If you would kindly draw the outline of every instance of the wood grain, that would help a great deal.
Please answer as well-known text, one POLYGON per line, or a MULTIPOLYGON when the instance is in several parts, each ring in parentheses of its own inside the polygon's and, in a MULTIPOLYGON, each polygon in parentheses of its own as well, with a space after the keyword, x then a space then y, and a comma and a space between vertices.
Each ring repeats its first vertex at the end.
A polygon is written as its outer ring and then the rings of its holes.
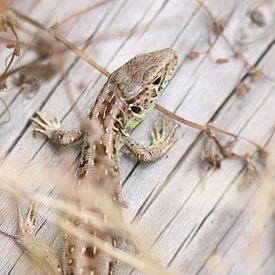
MULTIPOLYGON (((162 96, 159 103, 169 110, 192 121, 204 124, 210 121, 221 127, 249 138, 266 147, 273 137, 275 121, 274 110, 275 103, 274 82, 264 77, 252 84, 250 92, 242 98, 237 95, 235 90, 236 84, 248 81, 247 71, 242 61, 232 57, 232 52, 222 37, 217 37, 211 29, 208 15, 195 0, 143 0, 139 1, 115 0, 83 16, 60 31, 67 38, 83 49, 101 65, 112 71, 136 54, 170 46, 178 52, 180 60, 176 74, 162 96), (211 51, 191 61, 186 57, 190 51, 207 52, 209 37, 213 44, 211 51), (225 64, 218 64, 214 61, 219 58, 228 58, 229 62, 225 64)), ((223 161, 221 170, 209 172, 206 179, 202 180, 199 157, 203 144, 203 139, 199 132, 182 125, 177 133, 178 141, 166 157, 155 164, 144 166, 126 158, 121 161, 124 198, 130 203, 125 213, 128 218, 135 221, 162 262, 181 274, 251 274, 245 253, 248 246, 253 215, 250 211, 258 191, 258 184, 253 184, 242 192, 239 188, 243 180, 243 165, 237 161, 223 161)), ((31 136, 33 128, 27 121, 38 109, 48 117, 58 116, 65 127, 72 128, 77 127, 79 123, 73 110, 76 106, 85 116, 107 78, 70 53, 66 61, 66 68, 73 89, 74 105, 68 100, 61 76, 57 76, 42 86, 31 100, 17 90, 2 95, 8 104, 12 117, 10 122, 2 126, 0 136, 1 156, 7 155, 8 159, 20 160, 23 164, 47 165, 57 170, 66 164, 60 153, 41 137, 35 139, 31 136)), ((258 5, 260 1, 245 0, 224 1, 206 0, 206 4, 216 18, 227 18, 226 36, 243 54, 250 64, 256 64, 269 76, 275 80, 274 64, 275 54, 273 43, 275 35, 270 29, 274 28, 274 1, 261 1, 268 6, 272 19, 266 27, 257 27, 249 22, 248 11, 258 5)), ((23 5, 20 0, 11 2, 14 7, 49 26, 91 3, 91 1, 67 1, 33 0, 23 5)), ((32 265, 12 240, 0 235, 0 274, 37 274, 32 265)), ((275 274, 273 241, 274 222, 269 222, 263 231, 262 237, 265 247, 259 258, 260 274, 275 274)), ((58 251, 60 231, 44 218, 39 217, 37 236, 58 251)), ((2 220, 1 229, 11 232, 15 231, 15 213, 11 212, 11 202, 4 194, 0 200, 2 220)), ((149 133, 154 119, 160 119, 161 115, 155 111, 133 134, 135 138, 144 143, 149 142, 149 133)), ((253 152, 254 148, 240 141, 234 147, 234 152, 253 152)), ((72 150, 70 166, 76 160, 78 152, 72 150)), ((136 273, 126 268, 121 274, 136 273)), ((48 194, 53 191, 45 188, 39 191, 48 194)), ((47 207, 41 206, 38 211, 50 211, 47 207)), ((27 52, 23 58, 29 58, 27 52)), ((28 189, 32 190, 31 181, 28 189)))

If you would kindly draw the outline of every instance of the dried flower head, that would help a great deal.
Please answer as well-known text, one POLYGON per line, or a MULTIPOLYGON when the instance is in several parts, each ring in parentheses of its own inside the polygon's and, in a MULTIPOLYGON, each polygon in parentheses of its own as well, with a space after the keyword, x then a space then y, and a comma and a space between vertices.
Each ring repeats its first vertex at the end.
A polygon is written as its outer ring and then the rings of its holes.
POLYGON ((225 28, 227 24, 227 20, 223 19, 217 19, 219 20, 215 20, 212 22, 212 26, 214 31, 217 35, 221 35, 224 31, 225 28))
POLYGON ((262 147, 258 146, 257 149, 257 151, 260 157, 265 159, 266 157, 267 159, 268 154, 269 154, 267 150, 262 147))
POLYGON ((8 89, 7 88, 7 84, 6 79, 2 78, 0 78, 0 91, 8 89))
POLYGON ((226 58, 218 58, 216 61, 217 64, 224 64, 229 62, 230 61, 226 58))
POLYGON ((6 32, 9 27, 17 27, 19 26, 16 15, 14 13, 12 10, 7 9, 3 8, 5 9, 0 10, 0 32, 6 32))
POLYGON ((235 50, 234 55, 233 57, 238 58, 236 59, 243 58, 243 56, 241 52, 237 51, 236 52, 235 50))
POLYGON ((252 80, 252 81, 256 81, 260 79, 260 78, 263 74, 261 70, 255 67, 254 67, 250 69, 248 73, 252 80))
POLYGON ((26 66, 25 65, 24 71, 29 75, 31 75, 38 79, 43 80, 48 80, 52 78, 58 71, 56 67, 52 64, 47 63, 49 64, 35 63, 37 64, 33 64, 26 66))
POLYGON ((252 160, 252 157, 248 154, 244 156, 245 166, 245 183, 246 185, 250 185, 255 179, 260 177, 260 175, 257 169, 252 160))
POLYGON ((248 84, 244 83, 241 83, 237 85, 236 90, 240 96, 244 96, 247 92, 248 93, 251 88, 248 84))
POLYGON ((29 74, 33 75, 40 79, 47 80, 53 77, 57 73, 62 70, 64 62, 64 49, 60 47, 54 38, 50 34, 42 33, 44 34, 39 34, 37 39, 34 45, 34 50, 37 55, 37 62, 33 63, 29 65, 25 66, 24 70, 29 74))
POLYGON ((37 91, 40 87, 41 83, 42 80, 37 76, 23 70, 19 72, 18 77, 14 78, 13 81, 14 85, 15 85, 21 89, 22 91, 31 92, 37 91))
POLYGON ((13 55, 19 57, 21 55, 21 51, 22 49, 19 43, 17 42, 15 43, 11 43, 6 45, 7 48, 9 49, 13 49, 13 55))
POLYGON ((195 51, 190 51, 192 52, 188 53, 187 58, 191 60, 193 60, 197 58, 200 54, 199 52, 195 51))
POLYGON ((35 50, 38 55, 39 56, 43 59, 49 58, 52 54, 57 52, 57 44, 53 37, 46 33, 41 33, 43 34, 40 34, 35 42, 35 50))
POLYGON ((220 144, 217 141, 215 132, 214 132, 210 127, 206 133, 207 137, 206 142, 204 148, 201 153, 201 158, 203 161, 206 160, 208 161, 210 168, 213 167, 219 169, 221 166, 221 161, 223 156, 220 144))

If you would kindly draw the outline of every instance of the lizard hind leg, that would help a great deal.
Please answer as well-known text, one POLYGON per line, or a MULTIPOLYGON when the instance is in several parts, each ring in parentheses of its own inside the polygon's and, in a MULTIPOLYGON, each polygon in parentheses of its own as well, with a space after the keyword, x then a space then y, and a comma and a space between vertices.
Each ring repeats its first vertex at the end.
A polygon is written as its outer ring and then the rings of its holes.
POLYGON ((41 241, 35 236, 36 218, 36 204, 33 199, 31 202, 26 216, 24 217, 22 213, 18 201, 17 203, 18 225, 17 230, 17 234, 12 234, 2 231, 0 231, 3 234, 14 239, 23 250, 27 254, 29 258, 48 274, 62 274, 61 266, 57 258, 52 250, 48 245, 41 241))
POLYGON ((21 209, 18 202, 17 201, 18 228, 18 238, 20 238, 20 235, 29 234, 35 235, 36 221, 36 214, 37 206, 34 200, 32 200, 29 206, 26 217, 24 217, 21 211, 21 209))
POLYGON ((17 234, 14 234, 10 233, 0 230, 0 233, 5 235, 14 239, 19 243, 21 243, 20 238, 26 234, 34 234, 34 230, 36 225, 36 221, 35 216, 36 207, 34 203, 34 201, 32 201, 29 207, 28 212, 25 219, 23 215, 20 207, 18 201, 17 202, 17 220, 18 218, 17 225, 17 234))
POLYGON ((78 144, 82 143, 84 135, 81 129, 67 130, 63 129, 60 122, 58 118, 56 118, 56 117, 51 120, 47 120, 40 112, 37 112, 36 116, 33 117, 29 119, 32 122, 38 126, 38 128, 33 129, 33 135, 35 136, 37 132, 45 136, 52 143, 63 148, 78 144))

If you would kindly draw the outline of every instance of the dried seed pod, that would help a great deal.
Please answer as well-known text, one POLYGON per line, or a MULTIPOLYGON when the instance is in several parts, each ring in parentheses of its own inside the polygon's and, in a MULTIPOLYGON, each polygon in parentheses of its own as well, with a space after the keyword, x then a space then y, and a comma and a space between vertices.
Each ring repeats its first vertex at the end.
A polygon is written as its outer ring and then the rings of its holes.
POLYGON ((261 70, 255 67, 253 67, 248 73, 252 80, 252 81, 256 81, 260 79, 260 78, 263 74, 261 70))
POLYGON ((251 88, 248 84, 244 83, 239 83, 236 88, 236 90, 240 96, 244 96, 247 92, 248 93, 251 88))
POLYGON ((258 146, 257 151, 260 157, 265 158, 263 159, 267 158, 268 154, 268 151, 265 149, 261 147, 259 147, 258 146))
POLYGON ((8 89, 7 88, 7 84, 6 79, 2 78, 0 78, 0 91, 8 89))
POLYGON ((200 54, 199 52, 195 51, 190 51, 192 52, 188 53, 187 58, 191 60, 193 60, 197 58, 200 54))
POLYGON ((38 77, 39 76, 26 72, 28 71, 23 70, 19 72, 18 77, 17 77, 13 79, 13 83, 23 91, 30 92, 37 91, 40 87, 42 79, 38 77))
POLYGON ((245 181, 246 185, 248 185, 252 183, 255 179, 260 177, 260 175, 257 169, 252 160, 252 157, 250 155, 246 155, 244 156, 245 166, 245 181))
POLYGON ((216 61, 217 64, 224 64, 229 62, 230 61, 226 58, 218 58, 216 61))
POLYGON ((206 134, 207 136, 206 142, 204 148, 201 153, 201 158, 203 161, 206 160, 208 161, 210 168, 213 167, 219 169, 221 166, 221 162, 223 155, 221 149, 221 147, 217 141, 215 133, 212 129, 209 128, 206 134))
POLYGON ((223 19, 217 19, 219 20, 215 20, 212 22, 212 26, 214 31, 217 35, 221 35, 224 31, 225 28, 227 24, 227 20, 223 19))
POLYGON ((13 54, 18 57, 21 55, 21 51, 22 49, 20 45, 18 44, 20 43, 16 43, 14 47, 14 49, 13 54))

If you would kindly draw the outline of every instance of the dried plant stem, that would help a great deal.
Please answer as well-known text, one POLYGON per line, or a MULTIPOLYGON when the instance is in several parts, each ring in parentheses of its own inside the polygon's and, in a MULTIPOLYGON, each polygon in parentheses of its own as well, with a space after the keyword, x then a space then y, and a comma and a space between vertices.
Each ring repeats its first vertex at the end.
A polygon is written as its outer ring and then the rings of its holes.
POLYGON ((0 75, 1 87, 2 85, 1 89, 3 89, 7 88, 6 81, 7 78, 9 74, 8 73, 10 68, 14 61, 16 56, 18 57, 20 54, 19 39, 17 34, 12 24, 8 24, 10 30, 15 38, 15 42, 11 44, 7 45, 7 48, 13 48, 13 50, 11 54, 9 54, 5 61, 5 69, 3 73, 1 74, 0 75))
POLYGON ((63 37, 59 35, 55 34, 57 35, 54 35, 57 40, 61 42, 70 49, 82 59, 91 65, 104 75, 108 77, 110 76, 110 74, 105 68, 101 66, 94 60, 84 53, 81 49, 77 48, 74 44, 63 37))
MULTIPOLYGON (((4 77, 7 72, 12 64, 14 60, 16 55, 14 50, 12 54, 11 53, 11 58, 8 64, 7 65, 5 70, 1 77, 4 77)), ((11 25, 10 27, 11 29, 14 36, 15 36, 16 42, 18 42, 18 37, 13 27, 11 25)))
POLYGON ((234 134, 216 126, 211 123, 210 122, 207 126, 192 122, 181 117, 171 112, 164 108, 159 105, 157 105, 156 108, 158 110, 166 115, 171 118, 179 122, 191 127, 199 130, 205 133, 208 131, 209 127, 216 131, 221 133, 232 137, 236 139, 242 139, 253 145, 258 149, 260 150, 264 150, 262 147, 253 141, 245 137, 238 135, 234 134))
POLYGON ((181 117, 171 112, 159 105, 156 105, 156 109, 158 110, 169 117, 177 121, 193 128, 195 128, 203 132, 206 132, 208 128, 207 126, 202 125, 192 122, 181 117))
POLYGON ((264 150, 263 147, 251 140, 243 136, 234 134, 223 129, 214 125, 215 124, 209 123, 211 124, 208 124, 210 128, 214 129, 216 131, 221 133, 232 137, 236 139, 240 139, 244 140, 249 143, 253 145, 259 150, 264 150))
POLYGON ((4 99, 0 97, 0 100, 3 104, 5 108, 5 111, 3 112, 7 111, 8 113, 8 119, 0 123, 0 127, 1 126, 4 124, 9 122, 11 118, 11 116, 9 108, 7 104, 4 100, 4 99))
POLYGON ((105 4, 109 2, 113 1, 115 0, 105 0, 98 2, 88 6, 85 8, 73 14, 61 21, 56 23, 50 27, 53 29, 56 29, 62 27, 63 27, 72 21, 77 19, 78 18, 82 15, 94 9, 95 8, 105 4))

